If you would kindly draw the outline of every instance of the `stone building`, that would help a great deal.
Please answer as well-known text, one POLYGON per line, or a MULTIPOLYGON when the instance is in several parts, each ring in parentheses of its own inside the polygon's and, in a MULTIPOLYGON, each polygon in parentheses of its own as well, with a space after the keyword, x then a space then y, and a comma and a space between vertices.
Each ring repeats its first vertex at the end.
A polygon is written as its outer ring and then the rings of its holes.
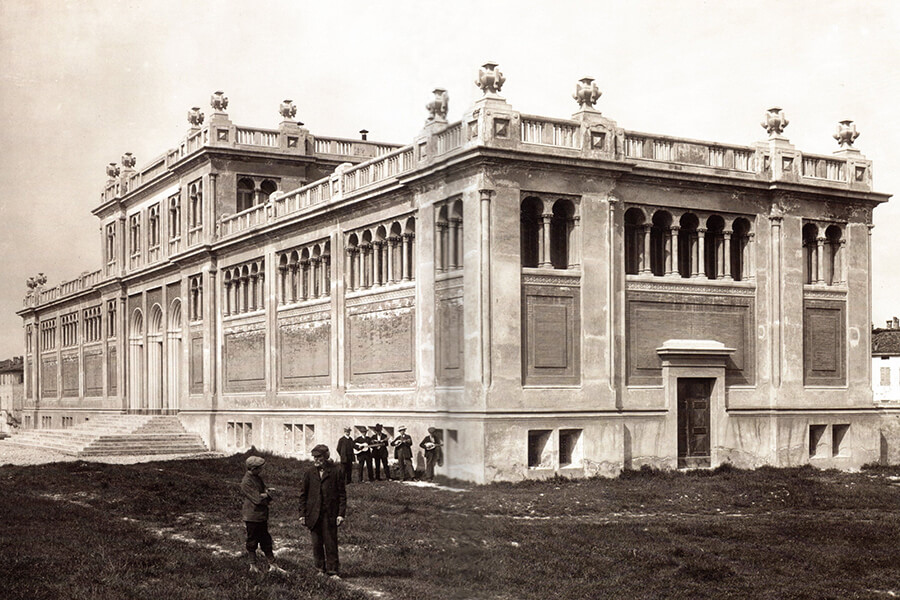
POLYGON ((900 404, 900 319, 896 317, 886 322, 885 328, 877 328, 872 331, 872 365, 874 402, 889 405, 893 403, 900 404))
POLYGON ((577 111, 570 119, 520 114, 499 94, 505 79, 495 63, 484 64, 477 76, 484 95, 455 122, 447 122, 448 94, 436 88, 421 134, 406 146, 315 136, 295 121, 294 103, 284 101, 277 130, 235 126, 226 115, 227 98, 216 92, 207 124, 199 107, 189 113, 191 128, 177 147, 138 169, 131 154, 107 168, 108 179, 94 213, 102 224, 102 268, 51 288, 35 278, 20 315, 24 318, 27 425, 53 427, 98 413, 171 412, 213 448, 227 451, 251 446, 302 456, 316 443, 334 444, 345 424, 363 430, 380 421, 390 432, 403 423, 418 440, 429 426, 439 427, 445 442, 443 474, 478 481, 564 475, 611 474, 646 464, 668 467, 787 465, 858 466, 885 454, 878 438, 887 415, 874 407, 870 366, 871 210, 889 196, 872 191, 872 164, 851 146, 858 134, 850 120, 837 125, 838 152, 825 156, 801 152, 784 136, 785 114, 775 107, 764 116, 767 139, 744 147, 626 130, 594 108, 601 92, 589 77, 576 84, 577 111))
POLYGON ((0 362, 0 433, 10 433, 16 430, 20 425, 22 414, 24 394, 23 385, 23 357, 15 357, 0 362))

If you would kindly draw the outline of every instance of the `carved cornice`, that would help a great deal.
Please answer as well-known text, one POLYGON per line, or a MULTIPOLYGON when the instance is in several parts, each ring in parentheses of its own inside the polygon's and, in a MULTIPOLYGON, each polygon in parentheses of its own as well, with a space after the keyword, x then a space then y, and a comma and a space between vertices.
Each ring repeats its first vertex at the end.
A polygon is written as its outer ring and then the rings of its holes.
POLYGON ((522 274, 522 284, 527 285, 561 286, 570 287, 579 287, 581 282, 581 275, 546 275, 522 274))
POLYGON ((384 292, 380 292, 346 298, 346 304, 347 308, 382 302, 386 302, 398 299, 409 299, 414 301, 415 297, 415 287, 397 289, 384 292))
POLYGON ((284 320, 288 320, 293 317, 311 314, 325 313, 326 314, 330 313, 331 304, 330 298, 326 301, 321 301, 306 305, 290 307, 279 307, 278 314, 279 321, 284 320))
POLYGON ((290 317, 278 318, 278 325, 279 328, 291 331, 305 330, 330 325, 330 311, 317 311, 290 317))
POLYGON ((362 315, 366 314, 394 312, 398 314, 402 312, 408 312, 415 307, 415 297, 411 295, 403 297, 396 297, 392 299, 387 299, 383 298, 364 303, 357 303, 351 306, 348 303, 347 310, 349 315, 362 315))
POLYGON ((685 283, 658 278, 653 280, 643 281, 627 281, 626 286, 626 292, 652 292, 694 294, 740 296, 755 296, 756 290, 755 286, 735 285, 716 285, 685 283))
POLYGON ((837 300, 846 301, 848 293, 846 289, 812 289, 804 288, 803 295, 804 300, 837 300))
POLYGON ((232 326, 225 328, 224 333, 226 335, 231 335, 238 336, 245 335, 249 336, 255 334, 262 333, 264 334, 266 328, 266 324, 265 320, 261 320, 253 323, 248 323, 236 326, 232 326))

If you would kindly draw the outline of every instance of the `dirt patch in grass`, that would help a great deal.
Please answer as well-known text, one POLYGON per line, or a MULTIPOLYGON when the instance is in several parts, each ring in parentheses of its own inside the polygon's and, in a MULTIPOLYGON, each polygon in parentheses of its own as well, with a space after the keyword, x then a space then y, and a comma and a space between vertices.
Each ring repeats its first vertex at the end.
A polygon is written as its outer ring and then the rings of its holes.
POLYGON ((269 457, 263 478, 281 491, 272 506, 270 525, 280 562, 292 572, 285 578, 252 579, 245 571, 238 483, 243 472, 243 455, 218 459, 121 465, 77 462, 0 469, 0 507, 11 516, 0 523, 0 560, 14 568, 0 570, 0 585, 27 598, 169 598, 361 598, 366 597, 476 599, 619 598, 862 598, 900 593, 900 564, 896 559, 896 540, 900 538, 900 469, 877 469, 854 473, 800 469, 721 470, 711 473, 637 472, 619 478, 465 486, 444 480, 445 487, 379 482, 349 486, 348 522, 340 531, 343 582, 323 581, 314 575, 308 535, 297 523, 299 482, 305 465, 293 459, 269 457))

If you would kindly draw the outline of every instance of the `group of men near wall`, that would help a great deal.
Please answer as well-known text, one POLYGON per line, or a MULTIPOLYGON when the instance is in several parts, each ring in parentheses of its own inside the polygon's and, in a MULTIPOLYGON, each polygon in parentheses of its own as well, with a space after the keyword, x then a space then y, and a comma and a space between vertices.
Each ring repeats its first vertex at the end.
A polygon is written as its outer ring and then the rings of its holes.
MULTIPOLYGON (((353 479, 354 463, 359 464, 359 481, 364 482, 364 474, 368 476, 368 481, 382 480, 382 468, 384 471, 384 479, 391 480, 392 478, 388 461, 388 447, 394 447, 394 458, 398 461, 399 477, 402 481, 417 478, 413 462, 412 439, 406 432, 406 426, 398 426, 398 435, 391 440, 381 424, 377 425, 353 439, 351 427, 344 427, 344 434, 338 441, 336 449, 345 477, 345 483, 350 484, 353 479)), ((428 435, 418 445, 424 450, 426 464, 425 479, 433 480, 435 466, 443 465, 442 441, 434 427, 428 427, 428 435)))

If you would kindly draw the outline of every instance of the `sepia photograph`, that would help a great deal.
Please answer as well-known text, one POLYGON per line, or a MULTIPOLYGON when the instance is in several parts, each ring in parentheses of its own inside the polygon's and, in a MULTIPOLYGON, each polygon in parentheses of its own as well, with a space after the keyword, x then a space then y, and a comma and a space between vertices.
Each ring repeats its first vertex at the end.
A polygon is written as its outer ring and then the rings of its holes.
POLYGON ((0 596, 12 600, 261 600, 836 599, 900 597, 900 234, 900 126, 900 4, 887 0, 713 2, 706 0, 415 1, 7 0, 0 2, 0 249, 0 596))

